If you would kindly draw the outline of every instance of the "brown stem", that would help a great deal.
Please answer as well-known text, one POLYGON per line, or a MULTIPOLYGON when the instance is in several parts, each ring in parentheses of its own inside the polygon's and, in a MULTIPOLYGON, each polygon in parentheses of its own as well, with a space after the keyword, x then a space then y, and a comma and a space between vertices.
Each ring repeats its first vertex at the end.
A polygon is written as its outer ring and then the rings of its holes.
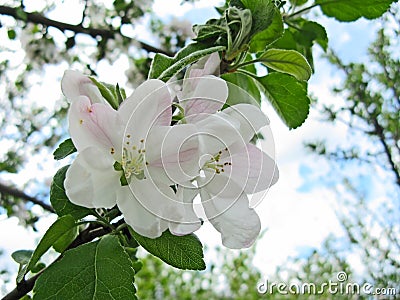
MULTIPOLYGON (((111 30, 87 27, 82 26, 82 24, 75 25, 54 20, 48 18, 38 13, 21 12, 21 8, 17 8, 5 6, 0 5, 0 15, 6 15, 14 17, 16 19, 37 24, 41 24, 45 26, 52 27, 56 28, 63 32, 67 30, 77 33, 85 34, 90 36, 94 38, 99 37, 106 39, 110 39, 114 38, 116 33, 120 33, 111 30)), ((142 48, 148 52, 161 53, 172 56, 172 54, 167 51, 155 47, 148 44, 144 42, 138 41, 142 48)))
POLYGON ((19 299, 31 291, 37 279, 42 273, 44 270, 41 271, 34 276, 28 279, 29 280, 24 280, 20 283, 18 285, 16 288, 4 297, 3 296, 2 300, 17 300, 19 299))
POLYGON ((5 194, 10 195, 14 197, 19 198, 25 201, 31 202, 42 207, 44 209, 50 212, 55 213, 53 207, 34 197, 30 196, 26 194, 22 191, 15 188, 7 185, 0 182, 0 194, 5 194))
POLYGON ((396 182, 399 187, 400 187, 400 173, 396 165, 390 148, 386 140, 383 127, 378 122, 377 118, 373 118, 372 120, 376 135, 378 136, 379 140, 383 147, 390 167, 396 178, 396 182))

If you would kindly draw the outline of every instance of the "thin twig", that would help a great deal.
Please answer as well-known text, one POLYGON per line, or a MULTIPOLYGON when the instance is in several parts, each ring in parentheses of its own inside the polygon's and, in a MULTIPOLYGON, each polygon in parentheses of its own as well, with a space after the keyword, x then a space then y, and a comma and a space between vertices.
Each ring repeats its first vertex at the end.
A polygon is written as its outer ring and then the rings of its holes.
POLYGON ((32 196, 27 195, 26 193, 16 188, 12 187, 0 182, 0 194, 6 194, 23 200, 28 202, 32 202, 32 203, 40 206, 44 209, 50 212, 55 213, 53 207, 36 198, 32 196))
MULTIPOLYGON (((116 34, 121 34, 117 31, 114 31, 106 29, 93 28, 89 27, 85 27, 80 24, 76 25, 57 21, 48 18, 38 13, 34 13, 24 12, 21 14, 20 8, 9 7, 0 5, 0 15, 6 15, 14 17, 16 19, 37 24, 42 24, 42 25, 56 28, 63 32, 68 30, 77 33, 86 34, 94 38, 99 37, 106 39, 113 39, 116 34)), ((157 48, 146 43, 141 41, 137 41, 141 46, 145 50, 149 52, 160 53, 167 54, 165 55, 173 56, 173 54, 169 52, 162 49, 157 48)))

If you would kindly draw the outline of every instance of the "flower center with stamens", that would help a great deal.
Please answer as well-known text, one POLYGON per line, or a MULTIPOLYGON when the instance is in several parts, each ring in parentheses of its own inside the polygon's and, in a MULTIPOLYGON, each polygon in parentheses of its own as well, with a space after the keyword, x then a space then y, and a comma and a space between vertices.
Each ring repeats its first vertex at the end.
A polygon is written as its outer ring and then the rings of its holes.
POLYGON ((220 160, 223 153, 223 151, 227 151, 229 150, 226 148, 222 151, 220 151, 215 155, 210 158, 212 159, 207 160, 204 164, 202 169, 210 169, 215 170, 216 174, 220 174, 220 173, 225 171, 224 167, 228 165, 232 165, 232 163, 230 162, 221 163, 220 160))
POLYGON ((145 150, 143 145, 145 140, 140 140, 140 146, 138 147, 134 145, 129 145, 131 144, 130 139, 131 135, 127 135, 128 140, 125 142, 125 146, 123 147, 122 160, 121 164, 124 172, 125 177, 128 181, 131 176, 135 176, 138 179, 144 179, 145 175, 144 174, 144 170, 146 162, 145 161, 145 150))

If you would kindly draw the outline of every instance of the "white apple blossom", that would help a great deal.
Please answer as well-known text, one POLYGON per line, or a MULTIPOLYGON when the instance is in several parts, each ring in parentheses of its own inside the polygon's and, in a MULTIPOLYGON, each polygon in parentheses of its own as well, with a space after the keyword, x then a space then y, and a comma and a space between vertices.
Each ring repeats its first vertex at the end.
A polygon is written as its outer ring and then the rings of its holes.
MULTIPOLYGON (((222 119, 231 117, 241 124, 236 128, 237 135, 241 137, 232 143, 232 137, 225 138, 221 132, 217 137, 220 142, 220 150, 216 152, 215 147, 211 148, 206 144, 201 145, 205 152, 211 154, 211 158, 205 161, 203 165, 204 176, 197 177, 197 181, 204 210, 211 223, 221 234, 223 244, 230 248, 243 248, 251 246, 257 237, 261 228, 258 216, 253 208, 249 208, 248 195, 267 189, 278 180, 278 172, 274 160, 255 146, 249 143, 254 134, 262 127, 266 125, 268 121, 266 117, 257 107, 247 104, 241 104, 224 110, 218 114, 222 119)), ((202 132, 202 126, 198 130, 202 132)))
POLYGON ((254 209, 249 207, 248 195, 261 191, 266 190, 278 180, 278 171, 274 160, 255 146, 249 143, 255 133, 262 127, 268 124, 268 120, 258 107, 247 104, 240 104, 211 115, 193 124, 197 127, 201 159, 200 157, 201 172, 196 180, 205 213, 210 222, 221 234, 223 244, 230 248, 245 248, 252 245, 260 232, 260 220, 254 209))
POLYGON ((223 244, 230 248, 244 248, 252 245, 259 233, 261 227, 259 218, 254 209, 249 208, 248 195, 261 191, 266 190, 278 180, 278 170, 273 159, 249 142, 258 131, 269 123, 264 113, 256 106, 248 104, 239 104, 220 111, 224 106, 228 93, 228 88, 226 82, 219 78, 207 74, 215 72, 219 63, 219 57, 213 55, 188 69, 181 90, 177 95, 180 104, 184 111, 184 117, 183 122, 193 124, 197 129, 200 151, 200 173, 196 178, 197 188, 187 185, 182 189, 194 189, 199 191, 205 213, 210 222, 221 234, 223 244))
POLYGON ((195 122, 205 118, 209 115, 214 113, 222 108, 228 96, 228 88, 225 81, 218 77, 220 61, 219 55, 217 52, 203 58, 193 65, 186 71, 181 90, 177 92, 177 97, 179 101, 179 104, 183 109, 185 113, 185 121, 189 122, 195 122))
POLYGON ((56 44, 55 40, 51 37, 37 30, 37 26, 30 23, 28 23, 27 26, 22 28, 20 38, 21 46, 24 50, 26 54, 26 61, 38 68, 45 64, 57 64, 61 62, 63 57, 68 58, 68 54, 63 52, 56 44))
POLYGON ((223 244, 230 248, 243 248, 251 246, 260 232, 260 220, 254 209, 249 207, 248 195, 267 189, 278 180, 278 172, 274 160, 249 142, 257 131, 268 123, 268 119, 256 105, 239 104, 223 109, 228 95, 227 82, 212 74, 219 74, 219 55, 215 53, 191 66, 187 71, 180 90, 175 93, 179 101, 178 107, 184 114, 180 122, 172 126, 172 100, 166 84, 158 80, 148 80, 141 85, 115 110, 103 99, 97 87, 86 77, 76 72, 67 71, 62 81, 62 91, 72 101, 69 113, 69 129, 71 137, 78 151, 78 156, 67 171, 65 185, 67 195, 73 203, 88 207, 112 207, 117 204, 127 223, 140 234, 155 238, 168 228, 174 235, 185 235, 197 230, 201 223, 192 206, 195 196, 200 195, 205 213, 210 222, 221 234, 223 244), (175 186, 175 193, 170 186, 175 186))
POLYGON ((117 204, 123 214, 126 222, 141 235, 153 238, 160 236, 162 232, 169 228, 173 234, 177 225, 185 216, 183 203, 169 186, 173 182, 165 175, 167 171, 172 174, 175 181, 187 181, 197 170, 197 166, 191 162, 193 158, 197 163, 198 139, 189 137, 195 132, 195 127, 189 124, 176 126, 169 126, 171 122, 171 97, 165 84, 158 80, 149 80, 141 85, 115 110, 103 101, 99 103, 98 95, 92 85, 76 73, 66 72, 62 84, 64 94, 72 100, 68 115, 70 135, 79 153, 67 172, 65 182, 66 193, 71 202, 82 206, 96 208, 110 208, 117 204), (176 144, 167 141, 173 141, 182 145, 180 149, 176 149, 176 144))

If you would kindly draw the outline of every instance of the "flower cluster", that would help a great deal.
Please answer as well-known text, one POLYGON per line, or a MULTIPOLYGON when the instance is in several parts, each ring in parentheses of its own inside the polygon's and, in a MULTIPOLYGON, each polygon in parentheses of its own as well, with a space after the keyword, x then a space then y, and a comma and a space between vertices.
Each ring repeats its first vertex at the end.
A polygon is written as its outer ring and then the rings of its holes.
POLYGON ((196 231, 202 224, 198 207, 193 202, 199 195, 205 216, 221 234, 223 244, 230 248, 243 248, 251 246, 260 232, 260 220, 254 209, 249 207, 248 195, 267 189, 279 179, 275 161, 250 142, 256 132, 268 123, 268 119, 256 105, 240 104, 225 108, 228 95, 228 87, 226 82, 214 74, 218 75, 219 57, 216 53, 189 67, 183 81, 166 83, 153 79, 144 81, 115 111, 102 96, 98 88, 90 79, 75 71, 66 71, 62 81, 62 91, 71 103, 69 111, 69 131, 73 142, 79 153, 67 172, 65 183, 66 194, 72 203, 93 208, 110 208, 117 205, 127 222, 138 234, 155 239, 168 229, 175 235, 184 235, 196 231))
POLYGON ((21 46, 24 50, 26 54, 26 61, 31 64, 34 64, 34 67, 42 67, 43 64, 59 64, 62 60, 61 58, 68 55, 65 53, 56 45, 55 40, 46 33, 37 25, 28 24, 23 29, 20 36, 21 46))

